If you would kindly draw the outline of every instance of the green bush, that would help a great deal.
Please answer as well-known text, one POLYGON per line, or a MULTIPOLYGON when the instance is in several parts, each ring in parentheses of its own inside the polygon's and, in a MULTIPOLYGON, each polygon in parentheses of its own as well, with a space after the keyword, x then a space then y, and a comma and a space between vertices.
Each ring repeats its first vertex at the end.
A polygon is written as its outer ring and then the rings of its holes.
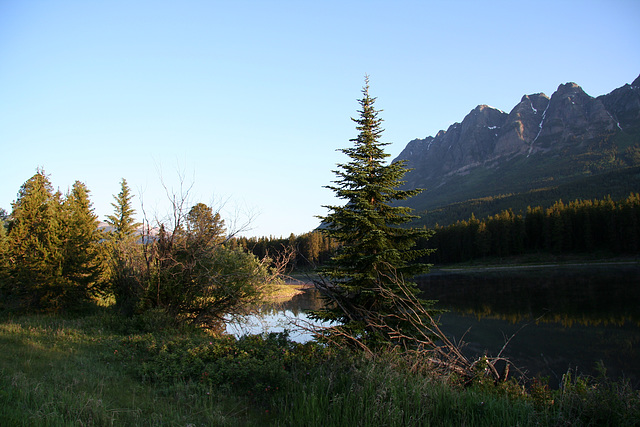
POLYGON ((153 334, 133 335, 122 339, 116 357, 128 366, 133 367, 133 371, 142 381, 149 382, 171 384, 178 382, 198 383, 206 388, 213 387, 256 396, 282 389, 291 370, 314 363, 311 357, 319 358, 322 352, 316 344, 298 344, 289 340, 287 333, 273 333, 266 335, 252 335, 236 339, 231 336, 207 339, 191 335, 176 336, 165 339, 159 338, 153 334))

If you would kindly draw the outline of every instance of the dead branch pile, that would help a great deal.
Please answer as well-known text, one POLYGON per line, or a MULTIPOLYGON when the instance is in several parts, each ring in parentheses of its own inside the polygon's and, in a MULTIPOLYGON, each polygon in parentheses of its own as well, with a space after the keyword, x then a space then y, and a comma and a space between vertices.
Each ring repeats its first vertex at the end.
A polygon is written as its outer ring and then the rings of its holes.
MULTIPOLYGON (((384 314, 359 308, 350 307, 344 312, 360 319, 366 319, 366 330, 378 332, 389 338, 390 350, 403 355, 408 360, 413 371, 430 372, 442 377, 459 379, 465 384, 470 384, 475 381, 485 379, 498 382, 507 380, 511 363, 502 354, 509 340, 496 357, 483 356, 473 360, 464 355, 461 350, 465 345, 462 341, 455 343, 438 327, 438 322, 421 302, 409 289, 404 280, 393 273, 393 277, 386 275, 387 280, 391 278, 399 291, 394 291, 382 284, 389 281, 378 280, 379 286, 374 290, 391 302, 394 308, 391 314, 384 314)), ((339 324, 326 327, 315 327, 311 330, 319 339, 337 346, 346 346, 358 348, 374 357, 375 349, 370 348, 360 336, 355 336, 339 324)), ((338 298, 330 298, 338 292, 335 284, 322 279, 315 282, 316 288, 326 297, 337 304, 341 303, 338 298)))

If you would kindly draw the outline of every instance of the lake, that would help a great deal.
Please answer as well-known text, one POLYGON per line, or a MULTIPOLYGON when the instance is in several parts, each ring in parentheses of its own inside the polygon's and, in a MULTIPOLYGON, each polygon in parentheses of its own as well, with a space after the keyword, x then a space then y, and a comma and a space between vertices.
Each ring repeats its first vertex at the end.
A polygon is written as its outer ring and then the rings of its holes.
MULTIPOLYGON (((448 310, 440 318, 441 330, 457 341, 463 340, 466 344, 463 350, 470 356, 499 354, 507 339, 513 336, 503 354, 530 376, 548 377, 551 385, 556 387, 563 374, 570 369, 589 375, 596 375, 598 362, 603 364, 610 378, 628 378, 636 388, 640 388, 640 267, 636 264, 607 264, 599 265, 542 266, 469 271, 436 271, 417 279, 423 298, 438 300, 437 307, 448 310)), ((309 321, 304 311, 320 307, 321 303, 317 291, 311 288, 287 302, 264 309, 264 318, 255 317, 245 332, 256 333, 272 330, 293 329, 290 322, 297 323, 309 321)), ((305 331, 292 332, 292 339, 302 342, 311 338, 305 331)), ((239 334, 243 331, 230 331, 239 334)))
POLYGON ((503 353, 517 365, 525 369, 529 376, 548 377, 554 386, 570 368, 589 375, 597 375, 597 364, 601 361, 611 378, 628 377, 637 389, 640 384, 640 266, 623 265, 583 265, 509 269, 469 272, 438 272, 421 278, 418 283, 426 298, 439 300, 439 306, 451 310, 441 316, 441 329, 457 339, 464 338, 467 353, 496 355, 505 344, 505 340, 516 334, 503 353))

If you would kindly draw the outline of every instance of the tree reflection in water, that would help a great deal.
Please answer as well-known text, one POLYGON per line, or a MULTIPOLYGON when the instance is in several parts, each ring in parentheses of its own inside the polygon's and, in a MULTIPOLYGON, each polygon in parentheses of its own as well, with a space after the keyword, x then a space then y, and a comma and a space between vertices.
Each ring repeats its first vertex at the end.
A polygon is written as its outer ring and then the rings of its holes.
POLYGON ((422 277, 419 284, 425 298, 439 300, 439 306, 451 310, 441 317, 442 328, 453 337, 468 343, 465 351, 476 354, 497 354, 511 335, 516 334, 504 353, 517 365, 525 368, 530 376, 547 376, 554 385, 569 368, 588 375, 597 375, 596 365, 601 361, 611 378, 629 378, 636 388, 640 386, 640 267, 636 265, 603 265, 599 266, 572 266, 447 273, 437 273, 422 277))
MULTIPOLYGON (((609 265, 605 266, 574 266, 493 270, 466 272, 436 272, 419 278, 418 282, 424 298, 439 300, 439 306, 449 311, 440 317, 441 328, 455 340, 466 342, 464 349, 471 356, 480 354, 497 355, 509 337, 516 333, 503 354, 532 377, 537 375, 549 377, 551 385, 557 385, 560 378, 570 369, 577 369, 580 374, 597 375, 596 366, 601 361, 611 378, 628 378, 636 388, 640 388, 640 267, 636 265, 609 265)), ((312 339, 311 334, 297 329, 295 324, 308 321, 304 311, 320 308, 322 302, 316 290, 310 287, 287 302, 263 307, 263 317, 248 318, 250 325, 229 331, 235 334, 290 330, 292 339, 302 342, 312 339)))
POLYGON ((517 323, 544 315, 539 321, 559 323, 567 327, 575 325, 622 325, 632 323, 640 327, 640 267, 633 265, 611 266, 580 266, 510 269, 485 271, 437 273, 421 277, 418 283, 425 298, 439 300, 440 306, 464 314, 473 315, 479 318, 492 318, 517 323))

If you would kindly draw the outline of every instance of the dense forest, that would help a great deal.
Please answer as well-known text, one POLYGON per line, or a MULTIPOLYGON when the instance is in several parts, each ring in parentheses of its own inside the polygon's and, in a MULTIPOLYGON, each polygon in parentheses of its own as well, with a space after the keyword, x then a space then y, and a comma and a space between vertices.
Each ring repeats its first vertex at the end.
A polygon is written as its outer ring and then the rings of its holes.
MULTIPOLYGON (((469 261, 486 257, 505 257, 530 253, 572 254, 577 253, 599 253, 615 255, 628 254, 637 254, 640 249, 640 195, 632 192, 627 198, 616 201, 609 197, 593 200, 576 200, 568 203, 558 200, 549 207, 527 207, 525 212, 514 213, 514 209, 506 209, 499 213, 478 219, 473 212, 468 220, 460 220, 446 226, 435 225, 433 236, 418 242, 418 247, 437 249, 432 254, 421 260, 436 264, 446 264, 469 261)), ((276 253, 286 247, 294 247, 296 255, 290 266, 291 269, 308 269, 324 263, 330 259, 338 244, 327 238, 321 231, 314 231, 297 236, 292 234, 289 238, 262 237, 258 238, 238 238, 235 243, 251 251, 258 257, 276 253)))
POLYGON ((609 196, 615 200, 625 198, 631 193, 637 192, 640 187, 640 167, 636 166, 601 173, 594 176, 586 176, 567 183, 559 183, 554 180, 549 181, 545 187, 523 192, 515 192, 511 191, 503 194, 481 197, 476 196, 462 202, 448 204, 425 211, 419 210, 413 211, 417 217, 410 224, 411 226, 433 228, 438 225, 447 226, 457 221, 468 220, 472 214, 477 218, 484 218, 509 209, 515 212, 525 212, 528 206, 539 206, 546 209, 550 207, 560 199, 567 200, 603 199, 609 196))
POLYGON ((460 221, 445 227, 436 226, 434 235, 429 241, 421 242, 421 245, 438 249, 428 258, 431 262, 442 264, 460 262, 485 257, 503 257, 535 252, 544 252, 557 254, 572 253, 607 252, 613 254, 636 254, 640 246, 640 194, 633 193, 625 199, 614 201, 609 197, 598 200, 577 200, 566 204, 559 200, 549 208, 535 207, 528 207, 525 213, 515 213, 510 209, 479 220, 472 215, 469 220, 460 221))
POLYGON ((338 246, 337 242, 333 240, 320 231, 312 231, 299 235, 291 234, 288 238, 278 237, 238 237, 231 240, 230 244, 234 246, 239 246, 250 251, 259 258, 283 252, 286 248, 293 248, 294 255, 288 266, 289 270, 307 270, 327 263, 338 246))

